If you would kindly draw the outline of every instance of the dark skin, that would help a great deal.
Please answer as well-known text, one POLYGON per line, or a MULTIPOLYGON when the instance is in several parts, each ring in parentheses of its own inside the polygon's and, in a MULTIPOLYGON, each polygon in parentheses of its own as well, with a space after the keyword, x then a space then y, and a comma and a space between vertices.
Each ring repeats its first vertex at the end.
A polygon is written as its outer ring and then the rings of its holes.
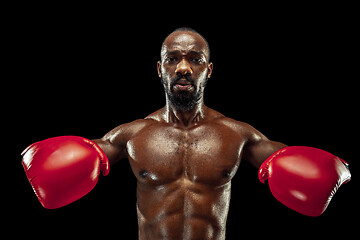
POLYGON ((286 146, 282 143, 271 141, 258 131, 249 125, 226 117, 204 105, 203 97, 204 83, 211 76, 213 65, 209 60, 209 51, 205 41, 199 34, 188 31, 179 31, 171 33, 164 42, 161 52, 161 60, 157 64, 158 73, 163 82, 166 95, 166 106, 143 119, 121 125, 111 131, 102 138, 95 141, 104 151, 112 164, 122 159, 128 159, 133 172, 137 179, 137 209, 139 229, 139 239, 152 240, 169 239, 173 240, 180 239, 225 239, 225 229, 230 199, 231 181, 237 171, 241 160, 246 160, 257 168, 274 152, 286 146), (193 105, 185 110, 177 106, 170 99, 171 93, 175 96, 187 95, 192 96, 197 94, 199 96, 193 105), (178 76, 182 77, 175 84, 170 81, 178 76), (191 82, 185 76, 191 77, 191 82))

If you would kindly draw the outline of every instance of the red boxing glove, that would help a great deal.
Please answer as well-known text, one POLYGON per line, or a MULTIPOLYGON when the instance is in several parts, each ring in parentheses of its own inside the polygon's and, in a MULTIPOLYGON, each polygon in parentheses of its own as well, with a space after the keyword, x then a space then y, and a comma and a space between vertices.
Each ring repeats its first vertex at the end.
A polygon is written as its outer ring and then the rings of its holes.
POLYGON ((345 161, 323 150, 310 147, 294 146, 284 148, 279 150, 270 156, 261 166, 258 173, 259 180, 263 183, 267 180, 271 191, 275 198, 288 207, 302 214, 310 216, 319 216, 325 211, 331 199, 341 185, 351 180, 351 174, 347 167, 348 165, 345 161))
POLYGON ((35 143, 26 148, 22 153, 23 157, 22 164, 28 179, 35 193, 43 207, 50 209, 58 208, 64 206, 77 200, 85 195, 93 189, 97 182, 100 170, 105 177, 109 172, 109 162, 106 156, 99 146, 90 140, 81 137, 71 136, 63 136, 48 139, 35 143))

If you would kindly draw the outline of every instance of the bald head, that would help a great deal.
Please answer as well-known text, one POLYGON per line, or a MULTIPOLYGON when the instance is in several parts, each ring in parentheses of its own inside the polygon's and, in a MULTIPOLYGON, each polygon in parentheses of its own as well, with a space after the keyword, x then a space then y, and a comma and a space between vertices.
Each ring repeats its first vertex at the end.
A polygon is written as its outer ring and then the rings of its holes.
POLYGON ((165 53, 171 50, 187 51, 191 51, 195 49, 202 53, 208 62, 210 61, 210 51, 208 43, 204 37, 200 34, 194 30, 190 28, 178 28, 166 37, 162 45, 161 52, 161 61, 163 58, 165 53))
POLYGON ((205 39, 198 33, 193 30, 185 29, 181 28, 174 31, 164 40, 161 50, 161 61, 157 61, 157 66, 158 74, 164 87, 167 99, 167 103, 176 109, 182 111, 189 111, 199 104, 203 103, 203 95, 206 84, 212 73, 213 65, 210 61, 210 53, 208 45, 205 39))

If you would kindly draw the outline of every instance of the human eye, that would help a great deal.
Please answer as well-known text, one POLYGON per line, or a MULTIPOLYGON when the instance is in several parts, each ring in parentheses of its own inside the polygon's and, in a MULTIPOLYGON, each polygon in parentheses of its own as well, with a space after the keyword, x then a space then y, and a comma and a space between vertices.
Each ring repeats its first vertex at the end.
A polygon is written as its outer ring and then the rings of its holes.
POLYGON ((198 59, 198 57, 194 57, 192 60, 192 62, 199 64, 206 62, 204 60, 204 59, 199 57, 198 59))
POLYGON ((176 60, 176 57, 169 56, 165 58, 165 62, 169 63, 173 63, 176 62, 177 58, 176 60))

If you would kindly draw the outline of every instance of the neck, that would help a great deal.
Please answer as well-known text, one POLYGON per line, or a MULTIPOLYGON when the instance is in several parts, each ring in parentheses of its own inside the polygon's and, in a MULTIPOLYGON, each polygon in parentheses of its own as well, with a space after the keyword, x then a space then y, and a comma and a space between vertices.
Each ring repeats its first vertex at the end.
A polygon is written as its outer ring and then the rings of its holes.
POLYGON ((166 107, 165 118, 168 123, 174 123, 184 127, 191 127, 195 125, 205 117, 205 106, 202 97, 194 106, 193 108, 187 111, 183 111, 178 109, 174 106, 171 103, 167 98, 166 105, 166 107))

